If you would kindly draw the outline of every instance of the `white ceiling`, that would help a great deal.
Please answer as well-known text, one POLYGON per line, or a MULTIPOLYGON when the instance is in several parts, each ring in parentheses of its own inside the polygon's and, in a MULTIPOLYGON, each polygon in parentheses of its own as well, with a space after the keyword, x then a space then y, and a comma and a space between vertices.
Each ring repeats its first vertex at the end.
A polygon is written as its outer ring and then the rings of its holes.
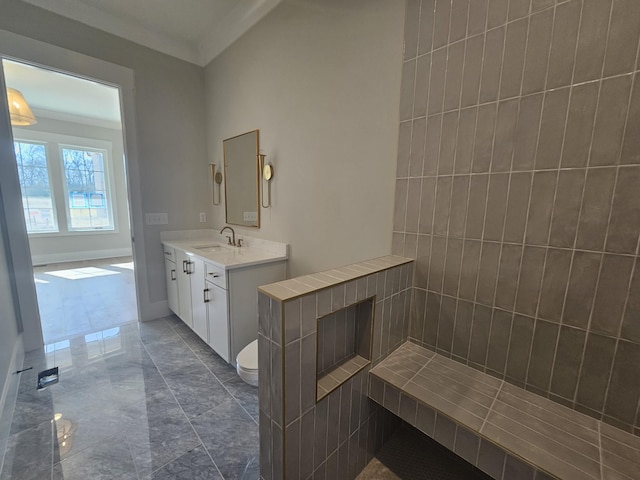
POLYGON ((65 74, 4 59, 2 62, 7 86, 20 90, 36 117, 42 117, 86 123, 109 128, 121 128, 120 113, 119 92, 117 88, 65 74))
POLYGON ((282 1, 280 0, 69 0, 24 0, 24 1, 107 32, 198 65, 203 66, 207 64, 282 1))

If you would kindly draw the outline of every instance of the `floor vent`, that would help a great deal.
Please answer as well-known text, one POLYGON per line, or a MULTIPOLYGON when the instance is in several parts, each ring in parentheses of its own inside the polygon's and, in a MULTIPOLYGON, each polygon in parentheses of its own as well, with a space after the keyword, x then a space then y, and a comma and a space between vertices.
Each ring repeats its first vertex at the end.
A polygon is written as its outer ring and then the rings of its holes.
POLYGON ((58 383, 59 379, 59 367, 55 367, 50 369, 45 370, 38 373, 38 381, 37 386, 38 390, 45 388, 48 386, 58 383))

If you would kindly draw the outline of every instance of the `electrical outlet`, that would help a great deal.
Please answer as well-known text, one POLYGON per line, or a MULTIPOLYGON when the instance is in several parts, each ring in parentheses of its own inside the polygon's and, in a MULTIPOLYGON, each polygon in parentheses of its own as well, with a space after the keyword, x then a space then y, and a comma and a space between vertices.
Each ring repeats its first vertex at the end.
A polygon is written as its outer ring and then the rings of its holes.
POLYGON ((146 225, 164 225, 168 224, 168 213, 145 213, 145 221, 146 225))
POLYGON ((205 212, 200 212, 199 215, 199 220, 202 224, 203 223, 207 221, 206 214, 205 212))

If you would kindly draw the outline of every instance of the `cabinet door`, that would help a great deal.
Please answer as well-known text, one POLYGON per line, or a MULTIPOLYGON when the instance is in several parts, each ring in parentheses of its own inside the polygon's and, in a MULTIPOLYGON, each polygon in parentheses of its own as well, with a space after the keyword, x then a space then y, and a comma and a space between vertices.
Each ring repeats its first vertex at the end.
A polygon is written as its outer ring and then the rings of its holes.
POLYGON ((187 325, 192 326, 191 291, 189 269, 191 258, 183 251, 176 249, 176 268, 178 296, 178 315, 187 325))
POLYGON ((205 286, 205 278, 204 261, 191 257, 189 267, 189 275, 191 284, 192 328, 198 336, 206 342, 209 341, 206 304, 208 303, 208 292, 205 286))
POLYGON ((167 285, 168 301, 168 306, 174 313, 178 314, 179 312, 178 294, 177 277, 176 266, 175 262, 169 260, 165 260, 165 273, 167 285))
POLYGON ((230 343, 229 332, 227 291, 209 282, 206 282, 209 289, 209 301, 207 305, 209 325, 209 345, 226 361, 231 363, 229 352, 229 345, 230 343))

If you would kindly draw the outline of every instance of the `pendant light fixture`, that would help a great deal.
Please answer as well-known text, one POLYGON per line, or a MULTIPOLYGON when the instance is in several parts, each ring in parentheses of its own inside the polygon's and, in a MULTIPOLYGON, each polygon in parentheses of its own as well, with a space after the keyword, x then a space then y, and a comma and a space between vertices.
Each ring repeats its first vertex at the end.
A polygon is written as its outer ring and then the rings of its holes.
POLYGON ((28 126, 37 123, 37 121, 26 101, 24 97, 20 91, 12 88, 7 88, 7 95, 11 124, 13 126, 28 126))

